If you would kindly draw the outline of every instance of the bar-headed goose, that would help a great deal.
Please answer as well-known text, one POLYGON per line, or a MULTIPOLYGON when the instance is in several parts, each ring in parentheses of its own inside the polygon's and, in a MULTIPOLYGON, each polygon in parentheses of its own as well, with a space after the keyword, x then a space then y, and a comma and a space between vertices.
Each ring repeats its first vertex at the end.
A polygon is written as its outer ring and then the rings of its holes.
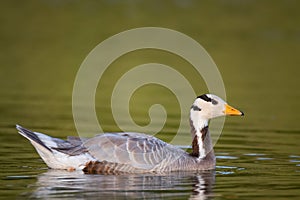
POLYGON ((105 174, 110 173, 114 174, 121 173, 169 172, 174 171, 208 170, 215 168, 215 157, 211 140, 208 128, 209 120, 216 117, 228 115, 232 115, 243 116, 242 112, 230 106, 220 98, 211 94, 205 94, 197 97, 191 107, 190 114, 190 122, 192 137, 192 152, 189 153, 152 136, 140 133, 125 132, 117 133, 105 133, 89 139, 85 139, 74 137, 69 137, 66 141, 28 130, 18 125, 16 127, 21 135, 25 137, 30 141, 49 168, 73 170, 82 170, 87 173, 100 173, 105 174))

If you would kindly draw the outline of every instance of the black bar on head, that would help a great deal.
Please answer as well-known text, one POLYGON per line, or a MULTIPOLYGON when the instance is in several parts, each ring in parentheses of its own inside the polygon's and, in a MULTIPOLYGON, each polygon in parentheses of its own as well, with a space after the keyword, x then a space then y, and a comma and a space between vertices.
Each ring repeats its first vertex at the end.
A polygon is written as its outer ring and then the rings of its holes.
POLYGON ((213 100, 210 98, 205 94, 202 95, 197 97, 198 98, 200 98, 204 100, 205 101, 210 102, 213 100))

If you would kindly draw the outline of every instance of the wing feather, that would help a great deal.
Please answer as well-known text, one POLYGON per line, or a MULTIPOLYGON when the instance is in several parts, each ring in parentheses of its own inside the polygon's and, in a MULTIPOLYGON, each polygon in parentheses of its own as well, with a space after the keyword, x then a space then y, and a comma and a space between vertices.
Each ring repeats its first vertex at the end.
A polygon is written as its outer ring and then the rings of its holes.
POLYGON ((136 168, 148 169, 152 169, 161 164, 173 158, 173 159, 180 154, 185 153, 185 151, 168 144, 154 137, 145 134, 135 133, 105 133, 105 134, 96 136, 96 137, 87 140, 84 145, 88 150, 91 155, 100 161, 105 161, 115 163, 125 164, 130 165, 136 168))

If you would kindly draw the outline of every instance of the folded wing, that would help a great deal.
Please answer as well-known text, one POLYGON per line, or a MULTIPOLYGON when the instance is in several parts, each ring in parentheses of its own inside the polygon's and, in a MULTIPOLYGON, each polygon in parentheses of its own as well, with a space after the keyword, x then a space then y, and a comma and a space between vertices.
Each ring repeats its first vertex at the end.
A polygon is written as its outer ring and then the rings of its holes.
POLYGON ((112 163, 116 163, 128 165, 132 166, 132 167, 146 170, 150 170, 160 166, 171 164, 178 157, 186 152, 180 149, 170 145, 154 137, 145 134, 135 133, 130 133, 126 132, 124 133, 106 133, 102 135, 99 135, 84 142, 84 146, 89 152, 93 157, 100 161, 106 161, 112 163))

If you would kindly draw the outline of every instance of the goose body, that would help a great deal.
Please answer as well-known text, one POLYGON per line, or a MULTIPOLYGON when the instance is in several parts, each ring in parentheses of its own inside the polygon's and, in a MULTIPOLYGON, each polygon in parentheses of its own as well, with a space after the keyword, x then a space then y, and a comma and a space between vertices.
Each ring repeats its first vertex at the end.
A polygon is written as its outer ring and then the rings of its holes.
POLYGON ((242 112, 229 106, 220 98, 211 94, 208 94, 197 97, 190 110, 190 120, 192 139, 192 153, 188 153, 181 149, 152 136, 141 133, 126 132, 116 133, 106 133, 87 139, 75 137, 69 137, 65 140, 51 137, 41 133, 34 132, 17 125, 16 127, 21 135, 25 137, 30 141, 49 168, 73 170, 82 170, 87 173, 99 173, 103 174, 112 173, 134 173, 157 172, 184 171, 190 171, 214 169, 216 161, 208 128, 208 123, 211 118, 226 115, 243 115, 242 112))

